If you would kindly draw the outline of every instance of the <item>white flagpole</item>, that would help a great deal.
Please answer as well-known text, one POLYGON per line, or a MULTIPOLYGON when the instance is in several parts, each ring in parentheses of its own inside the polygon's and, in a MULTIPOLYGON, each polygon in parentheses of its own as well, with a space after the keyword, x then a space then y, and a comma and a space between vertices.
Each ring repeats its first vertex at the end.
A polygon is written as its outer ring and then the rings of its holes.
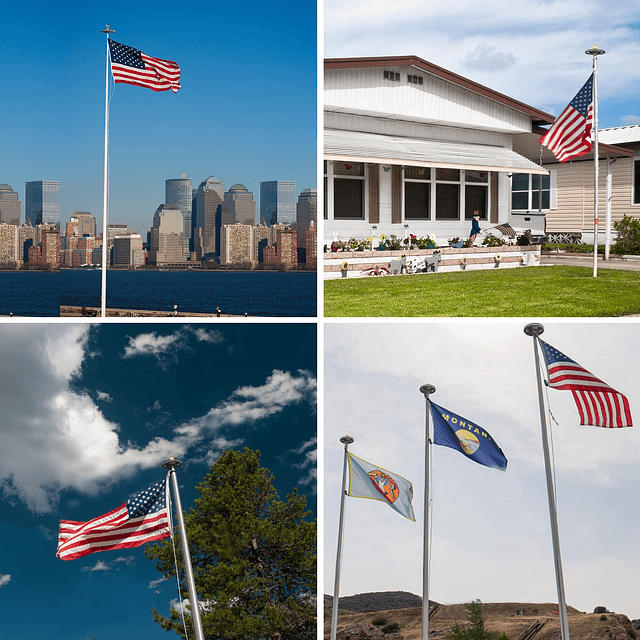
POLYGON ((561 628, 561 640, 570 640, 563 576, 561 562, 558 528, 556 504, 551 467, 548 436, 548 427, 544 402, 543 386, 541 374, 538 344, 539 335, 543 334, 544 328, 541 324, 533 323, 525 326, 524 330, 525 334, 533 337, 534 354, 537 379, 539 406, 542 434, 542 438, 548 497, 556 578, 561 628))
POLYGON ((177 475, 175 469, 182 464, 180 460, 171 457, 162 464, 162 468, 169 470, 172 480, 173 489, 176 513, 177 513, 186 578, 195 636, 196 640, 204 640, 204 634, 201 621, 200 612, 194 576, 188 544, 186 529, 182 509, 177 479, 177 475))
POLYGON ((426 384, 420 387, 420 391, 424 394, 425 398, 426 411, 425 428, 425 479, 424 502, 423 547, 423 585, 422 608, 422 640, 428 640, 429 636, 429 465, 430 443, 430 403, 429 396, 437 390, 434 385, 426 384))
POLYGON ((343 533, 346 486, 348 445, 354 442, 354 438, 347 435, 340 438, 340 442, 344 444, 344 453, 343 472, 341 496, 339 521, 338 540, 337 546, 334 591, 332 606, 331 633, 330 640, 336 640, 337 634, 337 624, 339 604, 340 579, 341 571, 343 533))
POLYGON ((108 200, 108 143, 109 121, 109 100, 108 96, 109 82, 109 61, 110 57, 108 40, 110 33, 116 32, 110 29, 110 25, 106 25, 105 29, 101 30, 101 33, 106 33, 107 35, 105 100, 105 123, 104 146, 103 196, 103 236, 102 259, 102 275, 101 298, 101 317, 106 317, 106 286, 107 254, 108 243, 107 236, 108 200))
POLYGON ((598 135, 598 104, 597 81, 597 56, 605 53, 604 49, 599 49, 595 44, 592 49, 585 50, 585 53, 593 56, 593 101, 594 105, 593 120, 594 158, 595 177, 594 182, 594 251, 593 276, 597 277, 598 234, 599 188, 599 158, 598 135))

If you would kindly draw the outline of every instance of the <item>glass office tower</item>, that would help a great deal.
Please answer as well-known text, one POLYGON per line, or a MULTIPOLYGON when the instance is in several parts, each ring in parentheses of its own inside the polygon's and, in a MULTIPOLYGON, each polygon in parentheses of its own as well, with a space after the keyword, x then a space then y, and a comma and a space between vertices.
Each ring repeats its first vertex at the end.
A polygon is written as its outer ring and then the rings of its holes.
POLYGON ((181 174, 181 178, 169 179, 165 180, 165 197, 164 204, 169 205, 175 205, 179 207, 183 216, 183 237, 185 258, 189 256, 189 247, 192 230, 192 200, 193 196, 192 179, 185 174, 181 174))
POLYGON ((282 223, 292 225, 296 222, 296 181, 275 181, 260 182, 260 222, 264 222, 266 225, 271 226, 277 223, 282 223))
POLYGON ((61 209, 59 199, 59 195, 60 181, 32 181, 25 184, 25 223, 34 226, 45 223, 60 225, 61 217, 61 209))

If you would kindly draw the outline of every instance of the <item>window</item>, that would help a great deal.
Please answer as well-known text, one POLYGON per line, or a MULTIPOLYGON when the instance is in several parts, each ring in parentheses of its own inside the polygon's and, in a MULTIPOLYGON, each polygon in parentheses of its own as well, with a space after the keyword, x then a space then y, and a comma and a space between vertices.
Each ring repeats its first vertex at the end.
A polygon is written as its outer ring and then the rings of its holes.
POLYGON ((540 180, 542 180, 542 209, 551 209, 551 175, 525 174, 513 174, 512 179, 512 210, 540 210, 540 180))
POLYGON ((634 168, 633 185, 633 197, 632 204, 640 204, 640 159, 634 159, 633 168, 634 168))
POLYGON ((460 216, 460 170, 454 169, 446 169, 438 168, 435 170, 436 176, 436 220, 459 220, 460 216), (455 184, 448 183, 455 181, 455 184))
POLYGON ((400 81, 400 73, 386 70, 384 70, 383 75, 384 79, 390 80, 393 81, 400 81))
POLYGON ((488 184, 488 172, 466 170, 465 173, 465 219, 470 221, 477 212, 481 220, 487 220, 488 184))
POLYGON ((423 78, 419 76, 413 75, 407 75, 407 82, 410 83, 422 85, 423 83, 423 78))
POLYGON ((431 169, 423 167, 405 167, 405 219, 410 220, 429 220, 430 216, 431 184, 430 186, 431 173, 431 169))
POLYGON ((333 183, 334 191, 334 219, 364 219, 364 204, 365 170, 364 163, 334 162, 333 169, 334 179, 333 183))

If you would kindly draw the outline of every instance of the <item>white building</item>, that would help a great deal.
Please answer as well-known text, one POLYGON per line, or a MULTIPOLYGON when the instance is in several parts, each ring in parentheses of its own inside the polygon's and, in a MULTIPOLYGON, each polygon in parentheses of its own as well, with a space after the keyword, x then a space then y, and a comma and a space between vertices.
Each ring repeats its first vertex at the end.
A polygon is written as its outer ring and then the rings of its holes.
POLYGON ((549 175, 546 169, 513 150, 514 138, 553 122, 553 116, 416 57, 398 57, 325 59, 324 95, 325 113, 324 149, 325 157, 325 242, 384 235, 405 238, 409 233, 419 237, 434 234, 440 243, 453 236, 468 237, 474 212, 479 211, 482 229, 511 221, 511 174, 549 175))

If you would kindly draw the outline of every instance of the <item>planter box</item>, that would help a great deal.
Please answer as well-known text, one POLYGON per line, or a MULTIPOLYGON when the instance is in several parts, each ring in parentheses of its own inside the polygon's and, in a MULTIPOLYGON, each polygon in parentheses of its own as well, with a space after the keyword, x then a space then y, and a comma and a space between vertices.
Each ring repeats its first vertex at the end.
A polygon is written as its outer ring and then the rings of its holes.
POLYGON ((518 246, 513 244, 499 247, 484 247, 462 248, 443 247, 439 249, 379 251, 333 252, 323 254, 324 275, 325 279, 342 278, 341 267, 345 260, 348 264, 348 277, 363 277, 365 271, 378 267, 388 268, 391 260, 397 260, 404 256, 430 256, 439 251, 442 258, 438 266, 438 272, 459 271, 470 271, 482 269, 509 268, 539 265, 541 246, 537 245, 518 246), (496 263, 496 256, 500 256, 499 263, 496 263))

